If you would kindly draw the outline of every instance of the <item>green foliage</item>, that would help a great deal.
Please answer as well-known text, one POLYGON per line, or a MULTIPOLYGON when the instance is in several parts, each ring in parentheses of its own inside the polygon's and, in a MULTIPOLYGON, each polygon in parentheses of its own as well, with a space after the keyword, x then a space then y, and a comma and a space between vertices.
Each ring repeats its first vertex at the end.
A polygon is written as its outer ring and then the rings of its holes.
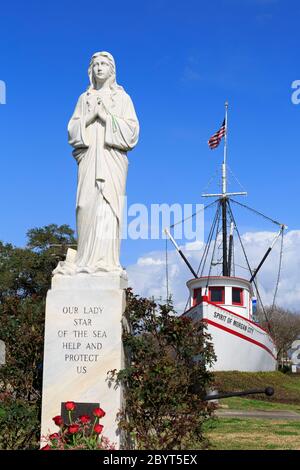
POLYGON ((72 245, 76 245, 76 240, 74 237, 74 231, 66 224, 59 226, 55 224, 51 224, 41 228, 36 228, 30 229, 27 233, 28 240, 27 247, 32 250, 35 250, 39 252, 44 252, 48 250, 52 247, 58 245, 64 247, 72 245))
POLYGON ((7 398, 3 400, 3 393, 1 397, 0 418, 0 450, 16 450, 20 449, 25 450, 34 448, 38 449, 39 445, 40 431, 40 410, 38 405, 34 403, 29 403, 23 400, 15 400, 11 398, 7 398))
POLYGON ((283 374, 290 373, 291 371, 291 367, 290 365, 282 364, 284 365, 279 364, 278 369, 280 372, 285 373, 283 374))
POLYGON ((37 447, 39 436, 37 436, 40 427, 39 418, 41 398, 44 329, 45 297, 51 281, 51 272, 56 266, 59 259, 63 259, 66 252, 67 246, 75 242, 73 231, 67 226, 50 225, 39 229, 33 229, 28 232, 28 242, 26 248, 17 248, 9 244, 0 243, 0 314, 1 322, 0 339, 4 341, 6 346, 6 364, 0 367, 0 411, 5 412, 6 420, 0 427, 0 448, 20 449, 37 447))
POLYGON ((1 339, 6 343, 6 364, 0 368, 0 372, 1 388, 3 392, 10 391, 15 398, 27 400, 31 402, 39 401, 40 397, 41 383, 41 366, 43 358, 44 322, 45 303, 43 299, 33 298, 20 299, 11 297, 6 299, 0 306, 1 318, 1 339))
POLYGON ((270 334, 276 346, 278 366, 284 366, 288 357, 288 351, 291 347, 292 343, 297 339, 300 334, 300 315, 296 312, 292 312, 287 309, 274 305, 273 307, 269 306, 265 307, 265 312, 258 310, 258 315, 261 325, 270 332, 270 334))
POLYGON ((58 260, 63 259, 66 253, 67 247, 76 243, 72 229, 66 225, 58 226, 53 224, 39 229, 35 228, 28 231, 28 242, 26 248, 17 248, 9 244, 4 244, 0 241, 0 304, 8 297, 16 297, 21 298, 30 297, 34 295, 44 298, 50 286, 51 274, 52 270, 56 267, 58 260))
POLYGON ((186 317, 175 316, 170 305, 157 305, 148 299, 138 298, 128 289, 126 314, 129 327, 124 332, 124 346, 128 360, 125 368, 119 372, 113 371, 111 376, 118 384, 122 383, 125 388, 126 408, 120 415, 120 426, 131 439, 125 448, 133 447, 140 449, 187 449, 205 447, 206 443, 202 433, 202 424, 212 411, 212 406, 203 401, 203 397, 212 377, 207 368, 216 359, 203 323, 194 323, 186 317))

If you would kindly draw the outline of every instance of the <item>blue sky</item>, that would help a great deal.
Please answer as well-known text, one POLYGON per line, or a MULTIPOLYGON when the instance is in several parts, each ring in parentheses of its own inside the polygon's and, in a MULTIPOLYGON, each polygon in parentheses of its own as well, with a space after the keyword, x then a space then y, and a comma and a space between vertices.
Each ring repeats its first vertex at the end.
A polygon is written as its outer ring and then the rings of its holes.
MULTIPOLYGON (((299 201, 300 141, 299 137, 300 105, 291 104, 292 82, 300 78, 299 61, 299 0, 230 0, 142 1, 86 2, 72 0, 41 2, 27 0, 2 3, 0 18, 0 80, 6 81, 7 105, 0 105, 1 161, 0 183, 1 215, 0 239, 21 246, 25 244, 25 234, 28 229, 52 223, 75 225, 76 164, 67 141, 66 127, 78 97, 88 84, 87 69, 91 55, 98 50, 107 50, 114 55, 117 66, 117 80, 132 97, 141 125, 140 143, 129 156, 130 161, 127 188, 128 203, 202 203, 200 195, 222 160, 222 148, 210 152, 207 143, 208 137, 222 124, 224 100, 229 99, 229 165, 248 192, 247 203, 285 223, 293 230, 299 229, 299 201)), ((139 256, 152 250, 164 250, 164 241, 126 240, 122 246, 122 260, 125 265, 134 263, 139 256)), ((250 221, 247 214, 239 215, 243 230, 266 228, 260 219, 250 221)))

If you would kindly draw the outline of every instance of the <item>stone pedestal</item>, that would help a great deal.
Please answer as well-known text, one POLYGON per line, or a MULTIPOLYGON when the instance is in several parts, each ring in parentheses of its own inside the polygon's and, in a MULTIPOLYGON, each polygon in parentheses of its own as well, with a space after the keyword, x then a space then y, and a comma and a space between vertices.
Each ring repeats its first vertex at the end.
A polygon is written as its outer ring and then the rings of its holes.
POLYGON ((120 370, 123 366, 122 335, 122 318, 125 308, 125 289, 127 285, 127 280, 117 274, 104 273, 96 276, 81 274, 74 276, 67 276, 55 275, 52 281, 52 289, 48 292, 46 304, 45 336, 43 372, 42 420, 41 435, 57 432, 58 428, 51 419, 55 416, 61 414, 61 403, 69 401, 98 404, 105 410, 106 415, 100 422, 104 425, 103 434, 116 444, 117 449, 120 445, 120 437, 117 432, 116 415, 121 407, 121 390, 108 385, 107 372, 114 369, 120 370))

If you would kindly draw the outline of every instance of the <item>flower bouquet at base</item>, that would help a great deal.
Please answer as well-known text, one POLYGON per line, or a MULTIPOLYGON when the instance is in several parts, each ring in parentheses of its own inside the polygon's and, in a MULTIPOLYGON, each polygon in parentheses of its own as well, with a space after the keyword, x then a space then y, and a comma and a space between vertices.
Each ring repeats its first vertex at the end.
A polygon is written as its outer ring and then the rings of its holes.
POLYGON ((92 417, 88 415, 83 415, 74 420, 71 413, 76 409, 76 404, 71 401, 65 402, 65 409, 68 411, 69 423, 64 423, 62 417, 59 415, 53 418, 54 423, 59 427, 59 431, 42 437, 42 439, 46 444, 39 450, 115 450, 115 443, 111 443, 109 439, 102 434, 103 426, 99 420, 105 416, 105 411, 101 408, 96 408, 93 410, 92 417))

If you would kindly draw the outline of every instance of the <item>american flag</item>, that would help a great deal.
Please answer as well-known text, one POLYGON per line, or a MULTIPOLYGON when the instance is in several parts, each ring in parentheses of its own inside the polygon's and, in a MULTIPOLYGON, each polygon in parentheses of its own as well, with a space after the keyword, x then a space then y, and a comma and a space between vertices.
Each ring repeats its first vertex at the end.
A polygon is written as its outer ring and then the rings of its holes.
POLYGON ((209 139, 208 144, 211 150, 217 148, 220 143, 221 139, 225 136, 226 130, 225 118, 222 124, 222 125, 218 131, 209 139))

